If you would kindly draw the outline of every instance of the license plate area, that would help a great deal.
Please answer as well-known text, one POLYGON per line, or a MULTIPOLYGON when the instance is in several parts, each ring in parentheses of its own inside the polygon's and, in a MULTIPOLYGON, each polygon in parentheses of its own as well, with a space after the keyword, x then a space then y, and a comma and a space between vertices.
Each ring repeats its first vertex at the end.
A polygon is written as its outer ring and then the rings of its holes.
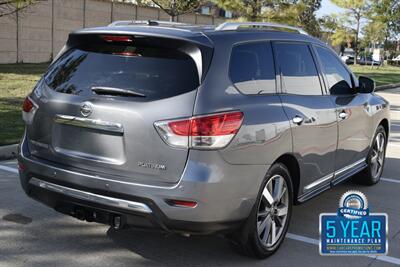
POLYGON ((69 157, 111 164, 122 165, 126 160, 125 152, 124 148, 123 135, 115 133, 103 131, 98 129, 86 128, 65 124, 54 124, 52 139, 52 145, 56 153, 69 157))

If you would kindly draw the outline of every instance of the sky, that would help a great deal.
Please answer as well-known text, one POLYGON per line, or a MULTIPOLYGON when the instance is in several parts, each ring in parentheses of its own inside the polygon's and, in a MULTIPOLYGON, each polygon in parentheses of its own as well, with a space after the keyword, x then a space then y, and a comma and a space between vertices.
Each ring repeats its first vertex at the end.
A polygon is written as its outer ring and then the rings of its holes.
POLYGON ((341 9, 332 3, 331 2, 330 0, 322 0, 321 7, 317 12, 317 16, 320 17, 334 13, 340 13, 341 11, 341 9))

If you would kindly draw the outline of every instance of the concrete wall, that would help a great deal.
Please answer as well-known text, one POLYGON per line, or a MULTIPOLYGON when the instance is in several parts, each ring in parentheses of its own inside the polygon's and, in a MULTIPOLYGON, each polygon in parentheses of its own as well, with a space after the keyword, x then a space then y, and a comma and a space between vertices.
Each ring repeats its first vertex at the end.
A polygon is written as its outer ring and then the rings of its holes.
MULTIPOLYGON (((150 19, 159 20, 169 20, 169 16, 164 12, 158 8, 146 7, 141 7, 131 4, 115 2, 103 0, 47 0, 34 5, 21 12, 3 17, 0 17, 0 64, 21 62, 30 63, 37 63, 50 61, 55 56, 65 43, 70 32, 85 27, 105 26, 116 20, 146 20, 150 19)), ((177 21, 195 24, 221 24, 225 19, 205 15, 195 14, 185 14, 177 18, 177 21)))

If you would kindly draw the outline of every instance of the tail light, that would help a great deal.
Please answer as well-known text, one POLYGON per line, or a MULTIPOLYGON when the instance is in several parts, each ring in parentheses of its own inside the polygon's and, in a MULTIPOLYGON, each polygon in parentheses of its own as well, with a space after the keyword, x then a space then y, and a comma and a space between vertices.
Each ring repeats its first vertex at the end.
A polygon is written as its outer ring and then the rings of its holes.
POLYGON ((37 109, 37 106, 33 100, 28 96, 25 99, 22 106, 22 117, 26 124, 31 124, 33 120, 34 115, 37 109))
POLYGON ((34 108, 34 105, 32 101, 29 97, 26 97, 24 101, 22 106, 23 112, 29 112, 33 109, 31 108, 34 108))
POLYGON ((216 149, 226 147, 239 130, 242 124, 243 118, 243 112, 229 112, 210 115, 193 117, 184 119, 156 122, 155 127, 160 135, 167 144, 175 147, 203 149, 216 149))

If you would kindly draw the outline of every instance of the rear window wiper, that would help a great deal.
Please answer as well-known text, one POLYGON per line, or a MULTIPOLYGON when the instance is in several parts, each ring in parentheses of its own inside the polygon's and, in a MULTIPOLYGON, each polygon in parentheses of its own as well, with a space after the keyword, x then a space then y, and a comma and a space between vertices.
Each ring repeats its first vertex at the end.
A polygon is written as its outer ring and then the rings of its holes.
POLYGON ((145 97, 147 96, 145 95, 131 90, 119 88, 109 87, 98 86, 94 86, 90 89, 97 94, 106 95, 111 95, 126 96, 145 97))

